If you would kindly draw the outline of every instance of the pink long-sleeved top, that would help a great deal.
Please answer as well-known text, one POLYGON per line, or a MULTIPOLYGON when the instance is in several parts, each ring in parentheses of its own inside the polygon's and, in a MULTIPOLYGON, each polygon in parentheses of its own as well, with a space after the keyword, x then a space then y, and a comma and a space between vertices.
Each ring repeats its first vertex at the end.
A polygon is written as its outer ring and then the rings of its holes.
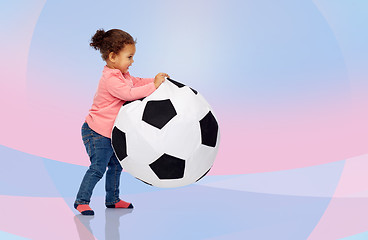
POLYGON ((94 97, 92 106, 85 120, 91 129, 100 134, 111 139, 111 133, 115 119, 121 107, 126 101, 130 101, 146 97, 155 91, 154 78, 139 78, 131 76, 129 72, 125 73, 121 73, 121 71, 117 69, 112 69, 105 66, 99 83, 97 91, 94 97))

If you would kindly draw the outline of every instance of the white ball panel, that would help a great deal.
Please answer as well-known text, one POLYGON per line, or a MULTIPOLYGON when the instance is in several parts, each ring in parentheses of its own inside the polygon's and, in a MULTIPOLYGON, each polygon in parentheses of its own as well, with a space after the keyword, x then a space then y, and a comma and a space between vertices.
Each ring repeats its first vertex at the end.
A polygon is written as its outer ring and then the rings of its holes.
POLYGON ((124 170, 128 172, 135 177, 147 183, 154 185, 153 182, 160 180, 158 178, 147 164, 144 163, 132 158, 128 156, 125 160, 122 161, 121 166, 122 164, 124 170))
POLYGON ((154 160, 160 157, 162 154, 154 149, 153 145, 149 142, 141 135, 138 133, 134 132, 130 132, 126 134, 127 142, 127 155, 131 157, 133 159, 139 159, 139 163, 147 164, 147 165, 151 163, 154 160))
POLYGON ((199 122, 195 121, 188 116, 181 115, 183 116, 178 116, 173 119, 172 123, 168 125, 160 139, 160 143, 163 143, 162 148, 165 153, 172 155, 185 160, 190 158, 190 157, 197 148, 201 140, 199 122))
POLYGON ((180 88, 180 90, 176 95, 171 98, 171 100, 177 110, 178 114, 182 115, 191 116, 193 119, 200 120, 200 117, 206 115, 209 110, 209 106, 204 104, 203 103, 192 91, 189 87, 182 87, 184 88, 180 88))
POLYGON ((189 177, 195 181, 199 179, 206 171, 212 167, 214 161, 213 154, 213 148, 203 145, 202 145, 197 148, 196 152, 192 155, 191 159, 188 160, 185 173, 189 177))

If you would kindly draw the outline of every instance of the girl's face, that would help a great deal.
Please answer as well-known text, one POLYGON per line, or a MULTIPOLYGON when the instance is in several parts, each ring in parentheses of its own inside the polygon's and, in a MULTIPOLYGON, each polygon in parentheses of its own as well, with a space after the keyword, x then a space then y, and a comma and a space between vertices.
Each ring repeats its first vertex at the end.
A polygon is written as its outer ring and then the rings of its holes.
POLYGON ((129 68, 132 64, 134 62, 133 58, 135 54, 136 50, 135 45, 133 44, 127 44, 129 45, 125 45, 123 49, 117 54, 112 54, 110 53, 109 59, 111 63, 111 67, 108 63, 108 66, 116 69, 118 69, 123 73, 124 73, 128 72, 129 68))

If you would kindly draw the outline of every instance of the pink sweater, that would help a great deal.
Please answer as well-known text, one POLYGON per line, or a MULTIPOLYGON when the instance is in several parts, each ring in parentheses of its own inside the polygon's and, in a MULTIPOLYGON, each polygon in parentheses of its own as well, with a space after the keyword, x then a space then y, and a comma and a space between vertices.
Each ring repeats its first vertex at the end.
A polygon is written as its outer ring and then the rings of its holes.
POLYGON ((156 90, 153 78, 141 78, 133 77, 128 73, 122 74, 120 70, 116 69, 111 69, 105 66, 98 87, 97 91, 94 97, 92 106, 85 120, 91 129, 100 134, 111 139, 111 133, 115 119, 121 107, 125 101, 130 101, 139 99, 147 96, 156 90))

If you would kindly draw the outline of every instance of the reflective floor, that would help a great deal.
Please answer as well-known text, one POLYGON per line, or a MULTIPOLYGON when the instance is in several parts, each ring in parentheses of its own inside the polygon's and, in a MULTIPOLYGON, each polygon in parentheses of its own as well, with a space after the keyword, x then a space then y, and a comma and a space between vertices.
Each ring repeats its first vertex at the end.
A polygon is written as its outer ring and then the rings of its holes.
POLYGON ((87 217, 79 215, 75 216, 75 223, 85 227, 88 231, 82 229, 78 231, 81 239, 88 239, 91 233, 98 239, 306 239, 317 223, 329 201, 327 198, 289 197, 265 194, 260 194, 198 186, 173 190, 154 192, 143 194, 136 194, 127 196, 128 200, 133 201, 136 207, 134 210, 103 209, 103 198, 95 199, 93 206, 96 212, 95 217, 87 217))
POLYGON ((134 204, 135 209, 106 209, 104 205, 104 179, 97 184, 90 206, 95 210, 95 216, 82 216, 72 207, 75 196, 86 167, 63 163, 27 154, 0 146, 0 158, 9 160, 1 163, 6 166, 0 169, 0 239, 161 239, 288 239, 368 239, 368 188, 367 184, 368 155, 366 155, 322 165, 276 172, 220 176, 207 176, 196 184, 180 188, 164 189, 148 186, 126 173, 122 175, 121 198, 134 204))

